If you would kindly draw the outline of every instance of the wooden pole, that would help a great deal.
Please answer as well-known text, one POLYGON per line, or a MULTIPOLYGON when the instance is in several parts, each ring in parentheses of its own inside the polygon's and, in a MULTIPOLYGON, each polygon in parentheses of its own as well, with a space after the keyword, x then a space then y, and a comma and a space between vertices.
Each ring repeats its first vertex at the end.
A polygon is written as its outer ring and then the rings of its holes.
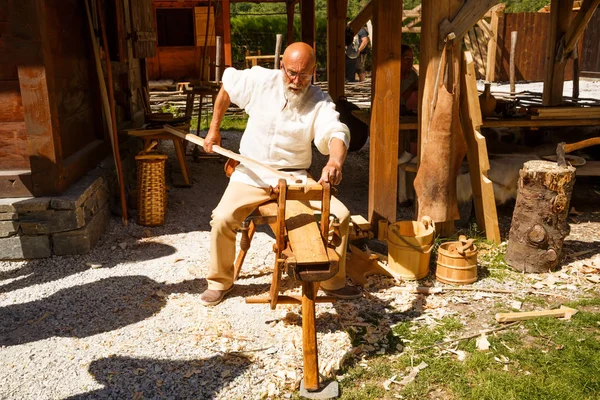
POLYGON ((316 293, 315 282, 302 281, 302 327, 304 374, 304 388, 309 391, 319 390, 318 361, 317 338, 315 326, 315 303, 316 293))
POLYGON ((279 69, 280 67, 280 56, 282 44, 283 36, 282 34, 276 34, 276 42, 275 51, 274 56, 275 54, 274 61, 274 69, 279 69))
POLYGON ((222 71, 223 65, 223 41, 221 36, 216 36, 216 56, 215 75, 215 79, 216 83, 219 83, 221 78, 222 71))
POLYGON ((109 49, 108 49, 106 33, 102 9, 102 1, 98 0, 97 6, 98 8, 99 24, 100 24, 104 50, 106 59, 108 84, 104 81, 104 77, 101 66, 98 45, 93 29, 89 2, 86 0, 86 8, 95 57, 104 111, 112 146, 119 187, 123 225, 127 226, 128 222, 128 218, 124 184, 124 179, 120 157, 114 101, 113 83, 109 49))
POLYGON ((306 43, 310 45, 316 52, 316 23, 315 4, 315 0, 300 0, 301 28, 301 41, 306 43))
POLYGON ((576 45, 573 50, 573 81, 572 96, 575 100, 579 98, 579 80, 580 72, 579 68, 578 49, 577 45, 576 45))
POLYGON ((335 102, 345 93, 345 52, 344 39, 346 23, 347 6, 348 0, 334 0, 328 2, 327 9, 327 69, 328 93, 335 102))
POLYGON ((510 73, 509 77, 510 81, 510 92, 514 95, 516 90, 515 87, 516 76, 515 65, 517 39, 518 31, 512 31, 511 34, 510 61, 509 59, 510 73))
POLYGON ((396 221, 396 201, 398 184, 397 180, 398 172, 397 168, 399 132, 400 92, 401 81, 400 77, 402 25, 399 21, 402 15, 402 2, 395 0, 377 0, 373 9, 374 42, 376 47, 373 54, 373 61, 376 77, 374 84, 370 130, 370 148, 368 214, 371 226, 378 226, 378 220, 383 218, 389 221, 396 221))

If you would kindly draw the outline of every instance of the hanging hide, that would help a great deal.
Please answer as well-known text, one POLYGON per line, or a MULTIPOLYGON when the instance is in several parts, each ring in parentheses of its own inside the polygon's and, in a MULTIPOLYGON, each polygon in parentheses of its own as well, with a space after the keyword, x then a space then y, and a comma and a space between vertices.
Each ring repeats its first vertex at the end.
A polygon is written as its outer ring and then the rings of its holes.
MULTIPOLYGON (((431 118, 428 132, 423 136, 424 144, 421 154, 421 159, 414 185, 418 200, 418 220, 425 216, 429 216, 436 222, 452 221, 460 218, 457 201, 456 190, 456 181, 462 161, 466 154, 467 148, 459 117, 458 85, 454 84, 454 93, 449 92, 445 85, 439 84, 437 98, 431 118)), ((453 81, 452 77, 456 77, 459 69, 455 67, 453 71, 448 72, 448 82, 453 81)), ((441 61, 440 71, 444 70, 445 49, 441 61)))

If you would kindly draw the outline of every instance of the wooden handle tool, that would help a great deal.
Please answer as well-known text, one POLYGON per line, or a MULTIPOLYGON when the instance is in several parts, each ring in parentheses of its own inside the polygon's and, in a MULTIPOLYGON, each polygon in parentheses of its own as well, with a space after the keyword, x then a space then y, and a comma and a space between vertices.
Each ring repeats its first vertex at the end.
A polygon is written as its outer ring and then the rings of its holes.
MULTIPOLYGON (((252 165, 260 167, 267 170, 277 176, 284 179, 290 179, 296 183, 300 183, 303 181, 294 175, 284 173, 278 170, 252 159, 221 147, 214 144, 212 148, 214 152, 238 161, 243 164, 252 165)), ((164 126, 164 130, 183 139, 187 140, 204 148, 204 138, 181 131, 170 125, 166 124, 164 126)))

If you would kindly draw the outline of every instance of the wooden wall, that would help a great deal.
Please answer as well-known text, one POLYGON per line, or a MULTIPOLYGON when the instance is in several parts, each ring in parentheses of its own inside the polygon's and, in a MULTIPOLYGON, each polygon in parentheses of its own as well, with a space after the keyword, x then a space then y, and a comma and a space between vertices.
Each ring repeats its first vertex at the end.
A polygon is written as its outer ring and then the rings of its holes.
MULTIPOLYGON (((496 81, 508 81, 510 66, 510 40, 512 31, 517 31, 518 33, 515 62, 516 68, 516 80, 521 81, 544 81, 545 75, 545 67, 546 45, 549 33, 550 13, 508 13, 499 17, 498 51, 496 59, 496 81)), ((565 80, 572 80, 573 74, 572 61, 569 61, 565 70, 565 80)), ((581 51, 581 41, 578 47, 581 51)), ((573 12, 573 17, 577 14, 573 12)))
POLYGON ((30 166, 27 150, 27 141, 24 114, 18 78, 17 62, 14 47, 14 38, 11 31, 11 20, 9 10, 10 2, 0 1, 0 51, 2 55, 0 63, 0 171, 29 170, 30 166))
POLYGON ((60 194, 99 162, 108 152, 108 146, 104 139, 97 81, 94 77, 94 67, 84 3, 77 0, 10 0, 0 2, 0 101, 0 197, 42 196, 60 194))
POLYGON ((600 78, 600 8, 595 10, 595 12, 588 25, 585 31, 580 55, 582 59, 581 70, 581 76, 600 78))

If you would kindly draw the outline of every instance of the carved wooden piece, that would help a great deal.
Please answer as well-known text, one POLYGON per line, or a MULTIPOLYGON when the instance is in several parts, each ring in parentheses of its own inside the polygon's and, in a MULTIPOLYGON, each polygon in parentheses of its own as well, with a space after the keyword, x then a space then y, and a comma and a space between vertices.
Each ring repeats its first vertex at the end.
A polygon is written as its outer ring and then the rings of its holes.
POLYGON ((501 243, 495 199, 492 182, 488 179, 489 161, 485 137, 480 132, 482 118, 479 104, 474 62, 469 52, 464 52, 463 72, 461 87, 460 111, 461 121, 467 144, 467 152, 476 216, 479 228, 484 230, 487 239, 496 242, 501 243))
POLYGON ((509 236, 507 252, 505 259, 508 264, 519 271, 539 273, 551 271, 558 263, 563 242, 570 230, 567 220, 571 196, 575 180, 576 169, 570 166, 562 167, 555 163, 547 161, 532 160, 525 163, 520 173, 519 188, 509 236))

